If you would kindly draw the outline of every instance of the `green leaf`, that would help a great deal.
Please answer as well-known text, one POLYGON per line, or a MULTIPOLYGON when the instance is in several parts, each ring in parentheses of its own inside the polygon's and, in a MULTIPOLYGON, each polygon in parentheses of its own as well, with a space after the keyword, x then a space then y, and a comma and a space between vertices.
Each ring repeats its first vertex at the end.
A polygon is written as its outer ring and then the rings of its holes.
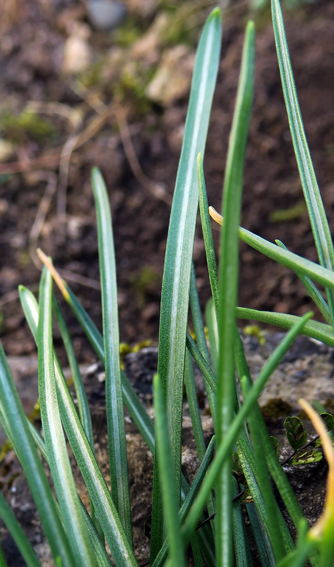
MULTIPOLYGON (((75 457, 78 463, 90 496, 93 501, 97 514, 115 562, 120 567, 138 567, 130 544, 127 539, 122 525, 104 478, 101 472, 86 436, 84 432, 65 379, 56 356, 54 355, 55 368, 57 383, 57 391, 61 415, 65 430, 75 457)), ((20 291, 21 303, 34 338, 36 334, 38 317, 38 305, 32 293, 21 286, 20 291)))
POLYGON ((97 563, 80 506, 67 451, 66 443, 60 417, 56 387, 54 368, 54 360, 52 340, 52 278, 50 272, 44 267, 42 274, 40 286, 40 307, 38 327, 38 384, 42 425, 49 464, 66 531, 70 539, 74 557, 74 564, 78 567, 97 567, 97 563))
MULTIPOLYGON (((188 313, 190 277, 194 236, 198 204, 198 195, 196 159, 199 152, 204 152, 212 100, 218 71, 221 39, 221 18, 219 9, 215 9, 209 17, 205 25, 198 45, 182 148, 172 205, 166 251, 161 303, 158 370, 167 404, 167 411, 172 454, 173 474, 178 502, 180 498, 181 482, 181 440, 182 418, 183 381, 185 349, 188 313)), ((163 542, 163 519, 157 466, 155 464, 153 495, 151 549, 151 562, 152 564, 163 542)))
MULTIPOLYGON (((322 314, 327 323, 331 324, 331 319, 329 310, 328 305, 317 288, 316 287, 310 278, 304 275, 297 270, 295 272, 303 284, 308 293, 315 303, 322 314)), ((278 246, 286 250, 288 249, 281 241, 276 239, 275 241, 278 246)))
POLYGON ((294 465, 303 465, 317 462, 321 460, 322 460, 323 456, 321 452, 311 447, 308 447, 304 449, 299 449, 291 460, 291 464, 294 465))
MULTIPOLYGON (((187 495, 183 503, 179 512, 180 520, 181 524, 183 523, 191 507, 201 485, 207 470, 210 464, 214 450, 214 446, 215 440, 214 436, 213 436, 208 446, 203 459, 196 473, 195 477, 187 495)), ((168 542, 166 539, 163 545, 152 566, 153 567, 162 567, 167 558, 168 542)), ((202 527, 201 529, 198 533, 202 533, 202 527)))
MULTIPOLYGON (((69 332, 64 319, 63 315, 54 295, 53 298, 53 309, 64 345, 70 366, 77 400, 80 419, 92 449, 95 455, 93 432, 91 417, 88 402, 78 364, 75 355, 69 332)), ((103 538, 99 523, 95 515, 94 507, 92 502, 90 502, 91 512, 92 518, 100 534, 100 537, 103 538)))
POLYGON ((154 386, 155 427, 156 433, 156 443, 159 471, 159 475, 161 482, 161 489, 163 500, 169 544, 169 559, 173 565, 180 565, 180 567, 185 567, 185 557, 180 528, 181 526, 178 514, 178 507, 176 487, 173 481, 173 473, 170 442, 167 417, 163 393, 160 381, 159 376, 155 375, 153 380, 154 386))
POLYGON ((212 365, 216 376, 218 372, 218 332, 217 319, 214 304, 212 299, 207 302, 205 310, 205 318, 207 326, 208 332, 209 342, 212 361, 212 365))
MULTIPOLYGON (((268 465, 263 447, 261 431, 258 424, 256 408, 255 406, 248 419, 248 423, 251 435, 257 471, 257 482, 262 494, 266 512, 267 520, 264 524, 270 539, 276 561, 279 561, 284 555, 284 548, 282 534, 279 526, 285 521, 281 517, 272 489, 270 478, 268 472, 268 465)), ((244 397, 246 398, 250 387, 246 376, 243 376, 240 381, 244 397)), ((255 502, 257 498, 251 492, 255 502)))
MULTIPOLYGON (((254 320, 285 328, 290 330, 299 319, 299 317, 289 314, 261 311, 245 308, 237 307, 236 311, 237 315, 237 318, 254 320)), ((316 321, 310 321, 301 329, 301 334, 308 336, 321 341, 330 346, 334 347, 334 335, 332 327, 316 321)))
POLYGON ((320 413, 320 417, 322 418, 325 423, 326 427, 329 432, 333 430, 334 428, 334 418, 332 414, 327 412, 322 412, 324 413, 320 413))
POLYGON ((5 556, 4 556, 1 544, 0 545, 0 567, 8 567, 8 565, 6 561, 5 556))
MULTIPOLYGON (((240 221, 241 201, 243 178, 244 161, 249 124, 253 99, 255 32, 253 22, 249 22, 247 26, 244 44, 238 90, 229 144, 225 175, 223 198, 223 212, 225 220, 221 235, 221 249, 219 295, 219 315, 218 319, 219 337, 219 369, 217 377, 217 423, 216 427, 217 449, 222 444, 230 427, 233 418, 235 398, 234 357, 235 321, 235 309, 237 301, 238 287, 238 252, 239 244, 238 229, 240 221)), ((219 475, 216 480, 216 527, 217 567, 232 566, 232 494, 231 463, 228 458, 223 466, 219 475)))
MULTIPOLYGON (((334 275, 332 271, 306 259, 299 256, 298 255, 280 247, 251 232, 239 226, 239 238, 244 242, 273 260, 297 272, 298 271, 318 283, 330 288, 334 289, 334 275)), ((217 213, 213 207, 210 207, 210 215, 220 224, 224 225, 224 219, 217 213)))
POLYGON ((11 534, 22 556, 29 566, 30 567, 41 567, 40 563, 30 543, 21 526, 18 522, 13 512, 10 507, 7 503, 1 491, 0 492, 0 514, 7 528, 11 534))
POLYGON ((189 333, 187 333, 186 344, 189 351, 202 373, 205 381, 207 385, 211 389, 214 394, 216 394, 217 388, 217 381, 216 377, 211 369, 211 368, 207 362, 201 354, 196 344, 189 333))
POLYGON ((266 531, 255 505, 251 503, 246 506, 247 513, 251 524, 252 530, 259 555, 261 564, 262 567, 274 567, 275 561, 269 539, 266 531))
MULTIPOLYGON (((279 461, 277 453, 274 448, 272 440, 269 436, 261 411, 256 402, 255 409, 258 427, 260 431, 262 439, 263 449, 265 453, 270 473, 275 482, 282 499, 295 526, 298 527, 300 522, 304 518, 302 510, 279 461)), ((236 335, 239 337, 237 343, 237 354, 236 358, 237 362, 238 374, 247 378, 248 388, 251 388, 253 384, 246 361, 240 336, 236 335)), ((284 521, 280 525, 285 542, 285 548, 288 549, 287 545, 291 539, 290 534, 284 521)), ((316 564, 312 557, 312 566, 316 564)))
MULTIPOLYGON (((207 363, 210 365, 210 355, 205 334, 202 317, 201 309, 196 286, 196 281, 194 265, 192 265, 190 288, 190 305, 192 318, 196 339, 196 344, 200 353, 207 363)), ((205 386, 212 417, 214 426, 215 426, 216 407, 215 406, 216 402, 211 387, 209 387, 206 380, 205 386)))
POLYGON ((103 336, 105 359, 105 383, 107 422, 112 497, 130 543, 132 540, 132 529, 127 460, 126 440, 121 378, 119 345, 118 304, 117 291, 116 266, 109 200, 105 184, 101 174, 95 167, 92 172, 92 185, 95 202, 97 218, 99 258, 102 296, 103 336))
POLYGON ((270 436, 270 441, 274 449, 277 456, 279 456, 279 444, 277 438, 273 437, 275 436, 270 436))
MULTIPOLYGON (((119 566, 123 565, 122 560, 128 561, 123 566, 133 565, 133 558, 131 549, 124 540, 124 534, 120 528, 120 521, 114 518, 114 511, 108 508, 110 499, 110 508, 113 506, 108 489, 104 492, 105 483, 102 476, 101 484, 102 488, 100 493, 100 487, 92 483, 91 490, 97 489, 97 496, 108 500, 102 504, 102 510, 106 515, 106 525, 110 532, 106 538, 114 556, 118 556, 119 566)), ((66 283, 58 274, 50 262, 49 266, 65 299, 80 323, 100 360, 104 364, 103 340, 101 335, 93 322, 74 294, 66 283)), ((152 421, 131 385, 124 372, 122 370, 122 386, 124 402, 132 418, 152 454, 155 450, 154 429, 152 421)), ((26 317, 31 330, 36 334, 38 315, 38 307, 35 297, 27 288, 19 287, 21 301, 26 317)), ((200 534, 202 550, 209 567, 214 567, 215 559, 209 535, 205 525, 200 534)), ((182 499, 186 499, 189 489, 186 479, 182 475, 182 499)), ((93 472, 94 478, 99 479, 98 467, 97 473, 93 472)), ((73 442, 77 440, 74 431, 73 442)), ((78 422, 77 413, 75 409, 75 416, 78 422)), ((77 427, 80 429, 80 422, 77 427)))
POLYGON ((205 505, 209 493, 221 469, 222 464, 229 455, 235 441, 245 421, 260 395, 263 388, 274 370, 291 345, 293 341, 312 314, 312 313, 305 315, 287 334, 263 367, 256 381, 250 390, 246 400, 235 417, 223 442, 218 449, 215 457, 208 471, 205 479, 187 519, 186 523, 183 528, 183 534, 186 542, 194 529, 205 505))
POLYGON ((63 559, 64 567, 73 567, 74 563, 71 550, 57 511, 47 479, 30 432, 26 423, 26 418, 11 375, 1 343, 0 344, 0 396, 7 427, 11 435, 11 440, 23 468, 39 514, 43 528, 51 548, 53 557, 60 555, 63 559))
POLYGON ((295 416, 285 418, 284 427, 285 427, 288 440, 291 446, 295 450, 297 450, 304 446, 307 442, 307 434, 304 426, 300 418, 295 416))
POLYGON ((197 160, 197 168, 199 191, 199 203, 201 222, 206 255, 209 276, 212 296, 216 312, 217 318, 219 311, 219 296, 218 275, 214 245, 211 227, 207 196, 202 157, 199 153, 197 160))
MULTIPOLYGON (((297 96, 285 33, 282 13, 279 0, 272 0, 272 15, 277 54, 279 65, 284 96, 293 144, 302 185, 319 259, 321 265, 333 271, 334 265, 334 252, 331 234, 325 212, 315 174, 307 142, 297 96)), ((327 292, 332 320, 334 324, 334 298, 333 289, 327 290, 327 292)))
MULTIPOLYGON (((236 500, 232 506, 233 537, 234 546, 236 562, 236 567, 252 567, 253 563, 249 546, 248 535, 246 529, 243 513, 241 506, 240 500, 236 500)), ((233 492, 235 496, 239 493, 237 480, 233 478, 232 480, 233 492)))

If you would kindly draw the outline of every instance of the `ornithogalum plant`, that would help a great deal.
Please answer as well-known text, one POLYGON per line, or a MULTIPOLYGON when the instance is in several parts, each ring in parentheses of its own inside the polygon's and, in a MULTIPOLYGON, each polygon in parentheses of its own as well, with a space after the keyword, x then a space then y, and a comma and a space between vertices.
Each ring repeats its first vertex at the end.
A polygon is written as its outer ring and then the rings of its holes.
MULTIPOLYGON (((150 567, 186 567, 186 550, 190 542, 195 565, 213 567, 252 566, 255 560, 265 566, 303 566, 309 559, 314 567, 332 567, 334 552, 334 513, 333 448, 320 417, 305 401, 301 401, 321 438, 329 465, 328 490, 323 515, 310 530, 284 473, 256 402, 268 380, 299 332, 334 346, 334 250, 305 135, 295 87, 279 0, 272 0, 272 15, 277 52, 290 128, 302 185, 319 258, 319 265, 290 252, 282 242, 271 243, 240 227, 244 160, 253 96, 255 35, 253 22, 249 22, 246 29, 238 89, 226 163, 221 215, 208 207, 202 157, 205 153, 205 145, 220 56, 221 16, 217 7, 207 19, 198 46, 184 135, 171 212, 162 289, 159 341, 158 372, 154 379, 155 425, 137 397, 120 365, 116 269, 110 208, 107 191, 101 173, 95 168, 92 173, 92 185, 96 207, 102 296, 103 330, 102 336, 76 297, 43 252, 38 252, 45 266, 42 273, 38 302, 30 291, 21 286, 19 291, 23 310, 37 345, 39 366, 38 377, 43 437, 25 417, 2 347, 0 351, 0 421, 22 465, 32 492, 57 567, 109 567, 114 563, 118 567, 138 567, 133 544, 123 403, 128 410, 154 457, 154 470, 150 567), (311 320, 312 312, 301 318, 288 314, 263 312, 238 307, 238 257, 239 239, 295 271, 326 320, 326 324, 311 320), (110 470, 110 487, 106 483, 95 457, 92 424, 85 392, 64 317, 52 293, 53 279, 82 326, 106 372, 106 401, 110 470), (237 325, 238 317, 274 324, 288 329, 287 334, 263 367, 254 384, 250 375, 237 325), (198 205, 200 213, 212 294, 205 315, 209 338, 208 346, 198 299, 192 256, 198 205), (181 473, 181 444, 184 385, 187 395, 200 466, 191 487, 181 473), (193 358, 203 374, 215 432, 214 440, 205 445, 193 374, 193 358), (53 346, 52 325, 54 317, 58 324, 72 371, 78 407, 74 404, 53 346), (69 461, 65 433, 91 497, 89 514, 78 495, 69 461), (242 488, 231 472, 236 454, 253 501, 244 508, 236 498, 242 488), (293 541, 273 492, 273 480, 298 532, 298 542, 293 541), (217 268, 209 214, 221 225, 220 262, 217 268), (49 464, 55 490, 51 492, 39 455, 49 464), (251 528, 259 554, 252 558, 248 538, 251 528), (189 305, 196 339, 187 332, 189 305), (196 530, 208 513, 213 518, 196 530), (325 287, 325 299, 313 282, 325 287)), ((0 512, 29 567, 40 566, 39 560, 4 498, 0 494, 0 512)), ((299 424, 292 421, 287 426, 294 431, 299 424)), ((7 564, 0 552, 0 567, 7 564)))

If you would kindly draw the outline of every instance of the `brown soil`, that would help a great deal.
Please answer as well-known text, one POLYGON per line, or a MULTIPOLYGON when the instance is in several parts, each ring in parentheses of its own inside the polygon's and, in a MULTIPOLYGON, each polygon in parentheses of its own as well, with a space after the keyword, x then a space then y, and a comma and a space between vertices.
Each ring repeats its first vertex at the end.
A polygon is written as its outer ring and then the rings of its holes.
MULTIPOLYGON (((90 140, 73 154, 69 174, 66 225, 58 222, 54 197, 38 243, 54 260, 55 265, 97 282, 99 278, 94 207, 89 178, 92 165, 101 167, 110 192, 118 270, 119 308, 121 340, 135 343, 147 339, 157 341, 161 279, 170 208, 165 202, 153 196, 136 179, 127 159, 117 125, 106 122, 90 140)), ((265 14, 257 21, 256 88, 246 161, 242 225, 272 241, 278 237, 292 250, 314 260, 316 255, 306 211, 302 212, 292 221, 275 222, 271 216, 275 211, 292 207, 303 198, 290 136, 280 82, 272 28, 265 14)), ((334 5, 330 0, 320 0, 286 15, 286 28, 301 108, 311 152, 332 230, 334 226, 334 157, 333 134, 334 52, 333 29, 334 5)), ((21 111, 28 100, 62 103, 76 108, 83 103, 70 87, 70 81, 61 74, 59 60, 65 36, 60 17, 69 8, 81 9, 74 0, 54 0, 49 12, 44 4, 27 0, 21 4, 21 16, 10 22, 0 41, 0 108, 6 104, 21 111)), ((1 333, 6 352, 12 356, 33 353, 34 346, 24 323, 19 302, 8 295, 22 283, 35 290, 38 284, 39 272, 28 255, 29 235, 45 186, 45 181, 39 181, 31 174, 15 174, 0 185, 0 240, 2 244, 0 263, 0 285, 2 321, 1 333)), ((219 210, 228 138, 234 105, 246 14, 241 10, 229 13, 224 25, 222 56, 208 139, 205 166, 209 202, 219 210)), ((187 101, 184 97, 164 108, 151 104, 146 114, 126 104, 131 137, 139 161, 147 177, 163 184, 168 195, 172 195, 180 151, 187 101)), ((293 274, 242 244, 240 271, 240 305, 301 314, 310 308, 311 302, 293 274)), ((57 117, 58 135, 46 144, 25 139, 13 160, 20 163, 40 157, 46 150, 64 145, 66 122, 57 117)), ((198 226, 194 251, 198 287, 203 305, 210 295, 201 231, 198 226)), ((101 312, 99 291, 76 283, 70 285, 100 328, 101 312)), ((74 318, 66 311, 80 361, 90 361, 93 357, 74 318)), ((112 45, 111 35, 94 32, 90 39, 94 49, 104 51, 112 45)), ((106 105, 111 103, 110 93, 102 92, 106 105)), ((54 171, 58 173, 59 160, 55 159, 54 171)), ((6 171, 6 165, 0 164, 0 171, 6 171)))

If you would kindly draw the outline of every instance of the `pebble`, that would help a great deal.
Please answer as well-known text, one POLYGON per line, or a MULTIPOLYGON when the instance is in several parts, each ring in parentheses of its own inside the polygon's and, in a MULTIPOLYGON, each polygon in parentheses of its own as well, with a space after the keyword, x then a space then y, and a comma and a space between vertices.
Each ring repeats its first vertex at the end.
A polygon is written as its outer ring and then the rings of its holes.
POLYGON ((107 31, 117 27, 120 22, 122 21, 126 14, 126 8, 122 3, 109 0, 88 0, 87 5, 88 14, 91 22, 97 30, 107 31))

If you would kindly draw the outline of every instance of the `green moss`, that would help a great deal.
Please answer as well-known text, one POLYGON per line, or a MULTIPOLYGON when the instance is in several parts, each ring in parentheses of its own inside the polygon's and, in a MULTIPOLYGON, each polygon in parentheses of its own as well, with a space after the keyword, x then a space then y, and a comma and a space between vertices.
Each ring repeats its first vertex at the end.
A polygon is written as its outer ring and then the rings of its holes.
POLYGON ((51 121, 31 111, 25 110, 17 116, 8 110, 4 110, 0 115, 0 129, 3 133, 3 137, 17 144, 22 144, 27 137, 37 142, 49 141, 58 134, 58 129, 53 125, 51 121))
POLYGON ((101 78, 103 67, 103 60, 98 60, 90 65, 86 71, 81 74, 79 78, 81 83, 87 88, 90 88, 101 85, 101 78))
POLYGON ((261 409, 263 416, 269 418, 269 417, 274 418, 283 417, 291 414, 292 410, 292 406, 280 398, 271 398, 261 409))
POLYGON ((122 72, 119 83, 114 87, 114 94, 123 101, 126 101, 132 105, 136 113, 144 115, 150 111, 152 106, 146 94, 146 88, 154 74, 155 68, 153 67, 147 70, 143 69, 141 64, 138 61, 131 69, 127 68, 122 72))
POLYGON ((125 48, 130 47, 138 39, 142 36, 145 31, 137 17, 128 17, 125 22, 122 26, 114 30, 112 37, 114 43, 120 47, 125 48))

